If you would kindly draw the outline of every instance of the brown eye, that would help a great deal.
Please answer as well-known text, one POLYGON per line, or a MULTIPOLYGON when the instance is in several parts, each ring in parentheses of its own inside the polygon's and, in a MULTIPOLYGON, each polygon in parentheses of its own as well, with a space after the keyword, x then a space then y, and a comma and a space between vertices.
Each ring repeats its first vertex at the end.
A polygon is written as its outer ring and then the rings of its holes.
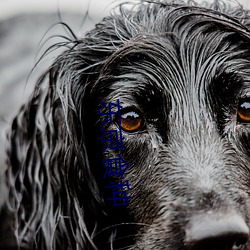
POLYGON ((241 100, 238 106, 237 117, 237 121, 239 122, 246 123, 250 123, 250 98, 246 98, 242 100, 241 100))
POLYGON ((133 111, 127 111, 129 112, 121 113, 121 123, 120 125, 122 129, 123 130, 127 132, 136 132, 140 130, 144 127, 144 120, 139 112, 133 111))

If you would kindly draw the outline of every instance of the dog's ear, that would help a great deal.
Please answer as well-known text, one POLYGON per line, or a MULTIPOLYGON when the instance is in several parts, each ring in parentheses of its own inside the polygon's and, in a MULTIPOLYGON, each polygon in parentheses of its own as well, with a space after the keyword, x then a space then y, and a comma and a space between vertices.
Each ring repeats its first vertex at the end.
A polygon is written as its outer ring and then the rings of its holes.
MULTIPOLYGON (((14 230, 18 246, 30 248, 34 244, 39 244, 38 249, 51 249, 60 243, 66 248, 73 248, 77 245, 84 247, 91 241, 84 222, 83 206, 77 198, 82 194, 83 204, 86 200, 84 195, 91 192, 97 194, 91 198, 99 196, 95 181, 92 177, 86 148, 84 144, 84 135, 79 124, 79 116, 75 110, 73 97, 70 92, 74 86, 67 82, 65 72, 61 72, 62 68, 61 63, 55 63, 39 82, 30 101, 23 106, 13 122, 9 135, 10 147, 8 151, 8 168, 6 174, 9 191, 9 199, 8 206, 14 218, 14 230), (81 147, 77 148, 78 140, 82 142, 81 147), (74 240, 77 235, 78 241, 74 240), (80 195, 78 190, 82 190, 80 195)), ((88 201, 89 205, 97 201, 88 201)))
POLYGON ((118 41, 117 37, 113 39, 106 21, 104 25, 100 25, 83 39, 72 42, 72 47, 58 57, 54 63, 38 82, 31 98, 21 109, 19 113, 15 118, 8 136, 10 144, 8 151, 6 178, 9 191, 9 199, 6 205, 14 218, 14 233, 19 246, 28 248, 36 244, 37 249, 54 249, 58 246, 65 247, 62 249, 95 248, 90 236, 94 229, 96 216, 101 213, 103 200, 99 192, 98 185, 93 175, 93 168, 89 154, 90 137, 91 131, 85 132, 91 128, 93 120, 90 116, 92 108, 90 101, 99 99, 91 97, 94 93, 92 86, 97 80, 107 57, 112 53, 116 46, 114 41, 118 41), (86 225, 86 219, 91 218, 92 224, 86 225))

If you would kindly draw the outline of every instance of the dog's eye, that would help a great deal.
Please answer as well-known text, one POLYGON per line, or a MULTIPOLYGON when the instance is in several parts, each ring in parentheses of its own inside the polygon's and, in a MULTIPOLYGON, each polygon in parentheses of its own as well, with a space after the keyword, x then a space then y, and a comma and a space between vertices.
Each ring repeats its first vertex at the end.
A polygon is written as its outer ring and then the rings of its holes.
POLYGON ((136 132, 140 130, 144 127, 144 120, 139 112, 135 111, 128 111, 126 112, 121 112, 121 123, 120 125, 123 131, 124 130, 126 132, 136 132))
POLYGON ((245 98, 241 100, 240 101, 238 106, 237 117, 237 121, 239 122, 246 123, 250 123, 250 98, 245 98))

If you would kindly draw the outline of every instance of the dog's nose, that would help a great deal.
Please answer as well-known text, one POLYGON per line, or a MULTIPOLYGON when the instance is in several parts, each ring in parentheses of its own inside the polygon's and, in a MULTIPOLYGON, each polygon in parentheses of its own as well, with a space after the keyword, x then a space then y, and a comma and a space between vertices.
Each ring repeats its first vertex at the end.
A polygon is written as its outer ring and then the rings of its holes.
POLYGON ((246 249, 244 248, 249 238, 249 229, 246 223, 243 218, 236 214, 217 215, 213 214, 206 214, 192 217, 186 231, 186 237, 185 242, 188 250, 233 250, 246 249))

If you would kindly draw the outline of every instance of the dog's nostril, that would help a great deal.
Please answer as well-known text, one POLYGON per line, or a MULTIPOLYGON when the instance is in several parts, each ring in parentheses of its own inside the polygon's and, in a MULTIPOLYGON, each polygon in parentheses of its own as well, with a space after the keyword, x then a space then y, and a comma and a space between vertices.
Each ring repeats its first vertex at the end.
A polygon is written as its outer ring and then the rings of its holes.
POLYGON ((250 235, 239 235, 237 239, 235 241, 233 245, 234 248, 232 249, 241 249, 239 248, 244 247, 248 240, 248 236, 250 235))
POLYGON ((187 245, 189 250, 243 250, 248 240, 248 235, 238 234, 233 235, 229 233, 228 235, 223 235, 216 237, 208 238, 190 242, 187 245))
POLYGON ((235 214, 231 215, 219 215, 201 215, 192 217, 190 222, 186 231, 186 244, 189 250, 241 250, 245 249, 245 246, 248 241, 249 237, 249 230, 244 220, 239 216, 235 214))

